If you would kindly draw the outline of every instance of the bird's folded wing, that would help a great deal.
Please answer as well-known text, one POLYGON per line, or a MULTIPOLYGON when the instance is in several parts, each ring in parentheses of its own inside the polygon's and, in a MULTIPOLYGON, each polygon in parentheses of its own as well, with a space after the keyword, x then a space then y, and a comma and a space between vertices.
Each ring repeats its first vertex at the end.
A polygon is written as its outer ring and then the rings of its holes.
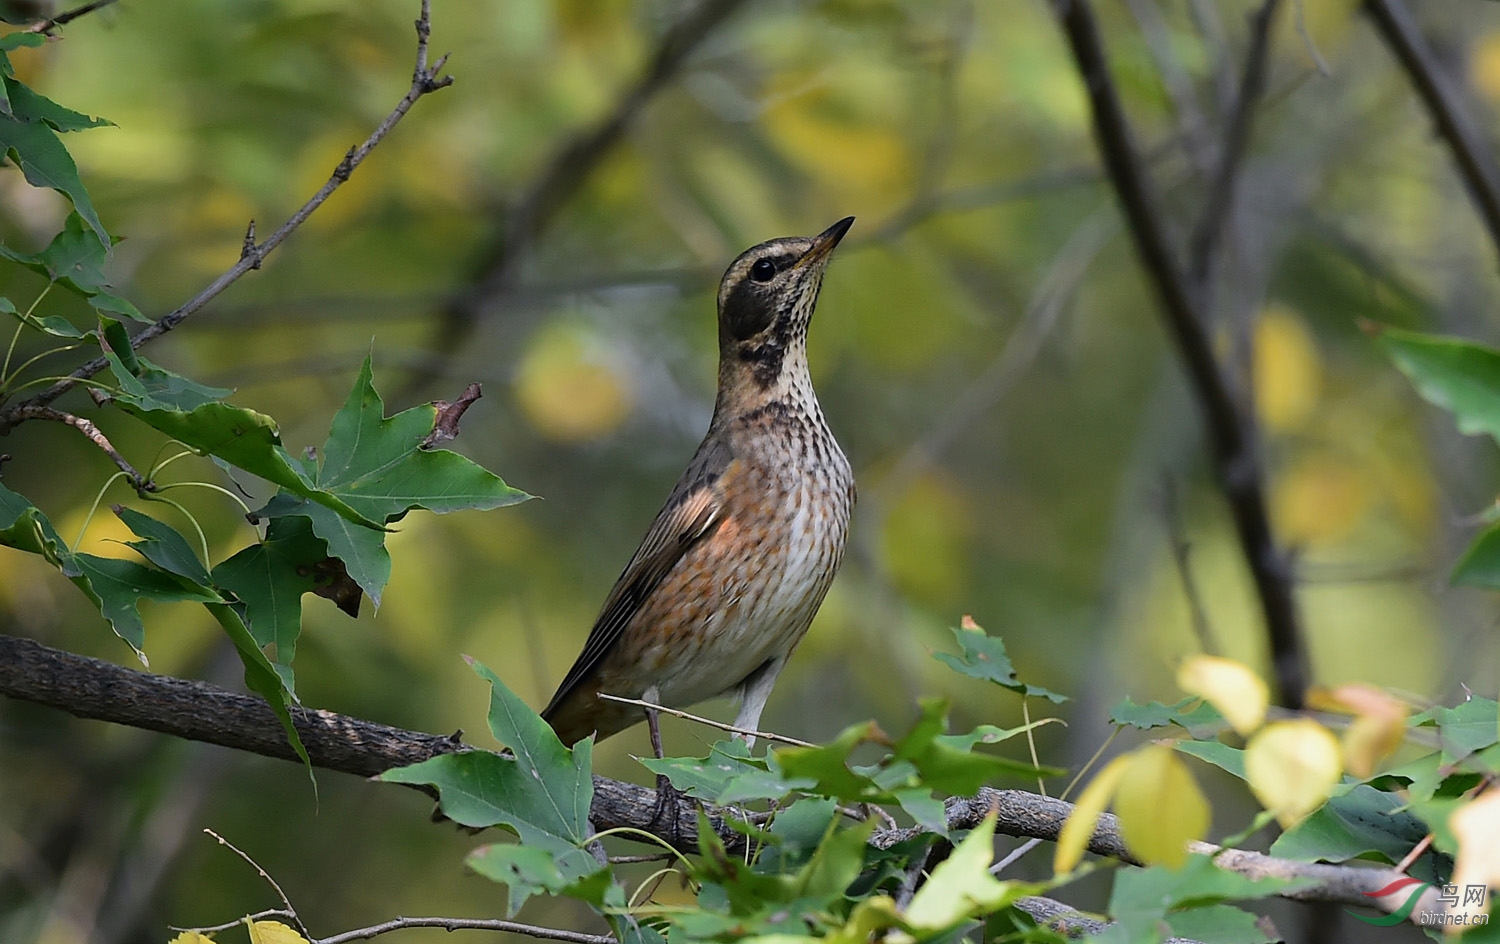
POLYGON ((713 532, 721 522, 724 505, 721 483, 735 463, 727 447, 704 443, 652 525, 642 543, 609 594, 582 651, 543 713, 546 718, 590 675, 619 638, 651 593, 690 549, 713 532))

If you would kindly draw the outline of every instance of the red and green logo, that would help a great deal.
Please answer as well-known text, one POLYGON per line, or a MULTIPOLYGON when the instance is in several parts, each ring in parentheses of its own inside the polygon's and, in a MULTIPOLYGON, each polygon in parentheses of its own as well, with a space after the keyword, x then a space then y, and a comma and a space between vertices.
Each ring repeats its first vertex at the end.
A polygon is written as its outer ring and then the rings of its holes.
POLYGON ((1366 897, 1382 898, 1408 888, 1412 890, 1400 908, 1390 914, 1378 917, 1368 917, 1346 909, 1352 916, 1368 924, 1379 926, 1393 926, 1407 920, 1421 895, 1431 885, 1410 877, 1403 877, 1376 891, 1363 893, 1366 897))

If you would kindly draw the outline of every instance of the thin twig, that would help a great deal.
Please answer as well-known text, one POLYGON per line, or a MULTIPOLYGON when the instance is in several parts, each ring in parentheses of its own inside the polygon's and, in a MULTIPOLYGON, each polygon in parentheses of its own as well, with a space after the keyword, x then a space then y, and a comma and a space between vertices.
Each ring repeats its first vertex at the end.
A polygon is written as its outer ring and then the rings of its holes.
POLYGON ((1405 69, 1440 133, 1449 145, 1461 176, 1496 248, 1500 252, 1500 185, 1481 133, 1469 115, 1459 90, 1442 70, 1405 4, 1400 0, 1366 0, 1364 6, 1381 36, 1405 69))
MULTIPOLYGON (((433 349, 443 356, 456 350, 498 297, 509 292, 517 263, 594 171, 613 150, 651 99, 677 77, 699 45, 739 8, 745 0, 701 0, 664 32, 636 82, 623 92, 612 108, 592 125, 574 134, 558 149, 513 204, 496 236, 479 253, 470 284, 445 304, 433 349)), ((426 383, 427 377, 417 377, 413 384, 426 383)))
POLYGON ((1162 498, 1163 519, 1171 552, 1183 586, 1184 596, 1190 611, 1191 623, 1196 634, 1201 652, 1208 655, 1217 655, 1217 649, 1204 606, 1193 575, 1191 563, 1191 545, 1186 536, 1182 521, 1174 480, 1168 475, 1163 483, 1162 498))
POLYGON ((111 460, 126 476, 138 491, 154 491, 157 487, 137 471, 123 456, 95 424, 88 419, 45 406, 30 406, 22 405, 13 410, 17 422, 34 419, 58 422, 71 426, 79 431, 91 442, 107 455, 111 460))
POLYGON ((1309 31, 1306 24, 1304 0, 1294 0, 1295 17, 1294 18, 1295 28, 1318 73, 1325 78, 1332 77, 1332 71, 1318 48, 1309 31))
MULTIPOLYGON (((322 187, 278 229, 259 245, 253 245, 253 225, 247 232, 240 256, 236 263, 190 300, 132 337, 131 346, 136 349, 168 332, 201 309, 249 271, 260 267, 265 258, 305 222, 350 176, 420 98, 452 84, 452 77, 439 75, 447 60, 446 55, 428 66, 428 39, 430 32, 430 0, 422 0, 420 18, 416 21, 417 43, 416 63, 409 91, 363 143, 350 149, 322 187)), ((49 404, 82 380, 93 377, 107 367, 107 361, 102 357, 86 362, 69 375, 16 407, 0 413, 0 435, 19 422, 18 412, 28 407, 49 404)))
POLYGON ((1023 857, 1043 841, 1037 838, 1032 838, 1023 843, 1000 860, 993 864, 989 870, 990 874, 998 876, 1007 868, 1023 857))
POLYGON ((266 909, 231 921, 216 925, 190 928, 173 926, 169 926, 169 930, 181 933, 186 932, 204 934, 209 934, 243 926, 245 921, 257 921, 274 917, 284 917, 290 919, 295 918, 295 913, 285 909, 266 909))
POLYGON ((447 931, 466 930, 478 930, 519 934, 541 939, 561 941, 571 944, 618 944, 612 935, 590 934, 496 919, 479 919, 436 917, 398 917, 380 924, 344 932, 320 939, 310 939, 315 944, 337 944, 368 939, 394 931, 410 928, 439 928, 447 931))
POLYGON ((1236 178, 1249 141, 1255 108, 1265 89, 1271 29, 1280 0, 1266 0, 1251 20, 1250 44, 1245 60, 1235 102, 1225 131, 1224 140, 1198 222, 1191 239, 1189 273, 1200 292, 1204 292, 1209 284, 1218 255, 1219 243, 1232 215, 1236 178))
POLYGON ((91 0, 91 1, 34 24, 27 28, 25 32, 32 32, 50 35, 54 29, 117 2, 117 0, 91 0))
POLYGON ((219 844, 225 846, 253 868, 266 883, 270 885, 282 902, 286 914, 305 938, 311 939, 311 935, 284 891, 274 878, 250 856, 210 828, 204 827, 203 832, 215 839, 219 844))
POLYGON ((800 747, 812 747, 817 746, 810 743, 774 733, 745 729, 699 716, 682 710, 665 707, 653 702, 608 694, 600 692, 597 697, 607 700, 627 704, 697 722, 727 732, 748 737, 761 738, 800 747))
POLYGON ((1087 0, 1054 0, 1054 5, 1089 97, 1096 139, 1143 264, 1161 301, 1162 311, 1204 417, 1212 461, 1234 519, 1237 535, 1263 609, 1273 667, 1281 702, 1292 708, 1302 705, 1308 675, 1290 565, 1271 533, 1254 423, 1237 402, 1228 379, 1215 354, 1198 294, 1192 290, 1170 245, 1154 189, 1148 179, 1112 77, 1092 9, 1087 0))

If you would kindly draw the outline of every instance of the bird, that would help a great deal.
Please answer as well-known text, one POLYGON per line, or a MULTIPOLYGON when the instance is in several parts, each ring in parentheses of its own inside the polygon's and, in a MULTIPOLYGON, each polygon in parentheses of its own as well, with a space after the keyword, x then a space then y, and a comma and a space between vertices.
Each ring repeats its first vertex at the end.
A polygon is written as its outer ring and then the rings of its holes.
POLYGON ((856 489, 850 463, 830 430, 813 389, 807 359, 808 328, 832 252, 855 221, 851 215, 815 236, 775 238, 746 250, 728 266, 717 292, 719 367, 715 405, 707 433, 606 599, 579 655, 541 715, 568 746, 592 735, 600 741, 647 719, 656 756, 662 753, 655 711, 599 697, 612 695, 679 709, 727 694, 741 701, 734 726, 750 745, 775 682, 818 610, 842 561, 856 489))

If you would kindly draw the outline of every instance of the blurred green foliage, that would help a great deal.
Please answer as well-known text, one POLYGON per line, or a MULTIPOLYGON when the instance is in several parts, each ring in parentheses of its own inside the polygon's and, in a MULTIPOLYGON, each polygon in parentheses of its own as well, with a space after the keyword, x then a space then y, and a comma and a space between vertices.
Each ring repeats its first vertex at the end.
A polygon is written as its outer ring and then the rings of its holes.
MULTIPOLYGON (((454 87, 423 101, 338 194, 268 264, 153 349, 151 358, 200 380, 238 388, 236 402, 279 417, 290 450, 321 441, 352 377, 371 350, 393 410, 486 383, 455 447, 543 500, 500 512, 406 521, 388 540, 395 568, 381 607, 352 623, 310 600, 299 650, 298 691, 307 704, 435 732, 473 723, 485 703, 458 654, 478 657, 534 706, 542 703, 582 641, 596 608, 704 429, 714 394, 713 286, 727 261, 754 241, 860 217, 826 282, 810 347, 820 398, 856 470, 862 495, 845 570, 768 706, 767 727, 818 741, 867 716, 904 731, 924 694, 953 695, 957 725, 1018 724, 1015 706, 927 658, 965 611, 1003 635, 1024 677, 1082 697, 1069 726, 1039 730, 1045 760, 1080 762, 1093 752, 1118 694, 1172 701, 1171 666, 1196 647, 1164 503, 1173 494, 1211 633, 1225 654, 1260 663, 1261 621, 1222 504, 1202 465, 1198 418, 1097 168, 1084 100, 1046 3, 895 0, 749 5, 711 34, 520 255, 510 282, 463 337, 443 337, 444 302, 469 288, 481 248, 570 134, 609 113, 684 3, 512 0, 436 10, 433 49, 453 52, 454 87)), ((1489 339, 1495 337, 1495 256, 1405 80, 1349 0, 1336 0, 1281 19, 1216 305, 1222 349, 1256 391, 1277 532, 1294 547, 1317 680, 1362 679, 1436 697, 1496 678, 1493 598, 1445 581, 1494 492, 1495 450, 1423 406, 1356 323, 1359 317, 1489 339)), ((413 4, 404 0, 121 3, 66 26, 63 40, 10 53, 20 78, 62 104, 116 123, 67 138, 114 248, 108 272, 115 293, 157 318, 233 263, 251 217, 264 234, 303 201, 404 92, 411 72, 413 4)), ((328 777, 317 805, 296 769, 7 704, 0 711, 0 940, 143 941, 142 928, 209 921, 275 904, 244 865, 194 833, 205 822, 242 846, 306 902, 304 918, 330 930, 400 912, 491 913, 492 886, 457 876, 469 839, 427 824, 419 799, 328 777)), ((1191 223, 1237 72, 1249 3, 1099 3, 1117 78, 1180 235, 1191 223)), ((32 422, 7 437, 6 485, 33 498, 71 540, 112 465, 70 429, 32 422)), ((120 661, 131 656, 78 594, 37 560, 0 554, 0 630, 120 661)), ((1466 81, 1487 130, 1500 95, 1500 5, 1471 3, 1421 10, 1449 72, 1466 81)), ((238 674, 202 609, 144 603, 153 670, 233 682, 238 674)), ((7 246, 39 251, 63 225, 67 202, 0 169, 0 232, 7 246)), ((244 544, 243 522, 220 499, 195 493, 183 502, 205 522, 216 563, 244 544)), ((602 746, 600 772, 639 778, 643 732, 602 746)), ((133 535, 111 515, 94 518, 82 549, 119 557, 133 535)), ((163 437, 136 423, 105 429, 125 454, 146 464, 163 437)), ((702 754, 713 734, 667 722, 672 754, 702 754)), ((3 265, 0 294, 33 299, 45 280, 3 265)), ((37 311, 88 326, 87 306, 58 292, 37 311)), ((526 914, 540 923, 562 905, 538 901, 526 914)))

